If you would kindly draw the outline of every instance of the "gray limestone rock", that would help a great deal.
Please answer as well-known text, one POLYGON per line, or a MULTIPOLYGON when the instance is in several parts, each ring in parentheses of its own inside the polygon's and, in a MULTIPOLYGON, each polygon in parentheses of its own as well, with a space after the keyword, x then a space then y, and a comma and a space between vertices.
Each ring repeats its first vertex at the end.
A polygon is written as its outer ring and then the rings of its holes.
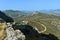
POLYGON ((6 30, 6 34, 7 34, 5 39, 3 40, 25 40, 25 35, 23 35, 23 33, 19 30, 15 30, 11 27, 7 27, 6 30))

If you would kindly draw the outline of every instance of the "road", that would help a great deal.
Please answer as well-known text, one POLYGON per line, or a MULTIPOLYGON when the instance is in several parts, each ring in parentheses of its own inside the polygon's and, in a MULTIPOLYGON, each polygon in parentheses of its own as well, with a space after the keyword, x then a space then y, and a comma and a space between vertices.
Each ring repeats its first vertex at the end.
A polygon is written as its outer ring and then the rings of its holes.
MULTIPOLYGON (((44 33, 47 29, 45 25, 39 22, 33 21, 38 18, 40 17, 36 17, 32 19, 27 20, 33 22, 34 22, 40 25, 43 25, 41 26, 45 29, 41 31, 40 32, 36 26, 35 28, 38 32, 39 33, 44 33)), ((40 20, 44 20, 46 19, 42 19, 40 20)))
POLYGON ((33 21, 34 22, 40 25, 45 29, 41 31, 39 31, 37 27, 33 27, 39 32, 37 33, 44 33, 47 29, 45 25, 39 22, 33 21))

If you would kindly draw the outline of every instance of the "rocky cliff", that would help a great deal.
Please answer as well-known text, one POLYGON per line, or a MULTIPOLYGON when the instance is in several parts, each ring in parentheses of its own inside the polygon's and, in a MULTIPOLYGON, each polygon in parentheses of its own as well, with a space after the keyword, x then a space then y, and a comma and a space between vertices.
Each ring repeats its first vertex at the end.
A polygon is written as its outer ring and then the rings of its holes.
POLYGON ((19 30, 14 30, 11 26, 7 26, 6 29, 6 34, 7 34, 5 38, 3 39, 6 40, 25 40, 25 35, 19 30))

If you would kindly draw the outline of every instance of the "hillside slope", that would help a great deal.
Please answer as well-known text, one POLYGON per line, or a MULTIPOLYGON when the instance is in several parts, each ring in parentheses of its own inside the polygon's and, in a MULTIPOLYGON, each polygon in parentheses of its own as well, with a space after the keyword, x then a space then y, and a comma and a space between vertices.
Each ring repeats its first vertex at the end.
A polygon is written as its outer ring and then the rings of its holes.
POLYGON ((23 13, 23 16, 22 13, 20 14, 20 12, 19 13, 14 11, 14 12, 5 12, 7 15, 10 15, 15 20, 15 22, 17 22, 17 23, 22 23, 23 24, 22 21, 28 21, 28 24, 34 28, 36 27, 40 31, 44 30, 43 26, 41 24, 44 24, 46 26, 46 31, 45 32, 43 32, 43 34, 50 34, 50 33, 53 34, 56 36, 60 39, 60 17, 59 16, 53 15, 52 14, 44 14, 44 13, 40 13, 40 12, 32 12, 32 14, 29 14, 29 15, 26 14, 26 15, 23 13), (19 15, 21 15, 20 17, 19 15), (18 16, 19 16, 19 17, 18 16), (15 17, 15 18, 14 18, 15 17))
POLYGON ((44 29, 41 24, 44 24, 45 25, 47 29, 46 28, 46 32, 43 33, 45 34, 49 34, 50 33, 56 35, 59 39, 60 37, 60 18, 58 16, 47 14, 37 13, 39 14, 29 15, 24 18, 25 19, 21 19, 29 22, 27 23, 33 27, 37 27, 38 29, 38 30, 42 31, 40 30, 44 30, 44 29), (37 24, 37 22, 38 22, 38 23, 37 24), (39 25, 39 23, 40 23, 40 24, 39 25))

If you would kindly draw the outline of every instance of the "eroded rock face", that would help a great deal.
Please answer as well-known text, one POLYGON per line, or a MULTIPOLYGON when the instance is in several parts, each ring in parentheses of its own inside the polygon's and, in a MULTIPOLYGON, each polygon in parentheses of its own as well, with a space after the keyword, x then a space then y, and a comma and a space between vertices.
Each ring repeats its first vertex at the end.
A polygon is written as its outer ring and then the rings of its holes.
POLYGON ((23 35, 23 33, 19 30, 15 30, 11 27, 10 26, 6 28, 6 34, 7 34, 5 39, 3 40, 25 40, 25 35, 23 35))
POLYGON ((25 40, 25 35, 19 30, 15 30, 16 35, 18 39, 25 40))

